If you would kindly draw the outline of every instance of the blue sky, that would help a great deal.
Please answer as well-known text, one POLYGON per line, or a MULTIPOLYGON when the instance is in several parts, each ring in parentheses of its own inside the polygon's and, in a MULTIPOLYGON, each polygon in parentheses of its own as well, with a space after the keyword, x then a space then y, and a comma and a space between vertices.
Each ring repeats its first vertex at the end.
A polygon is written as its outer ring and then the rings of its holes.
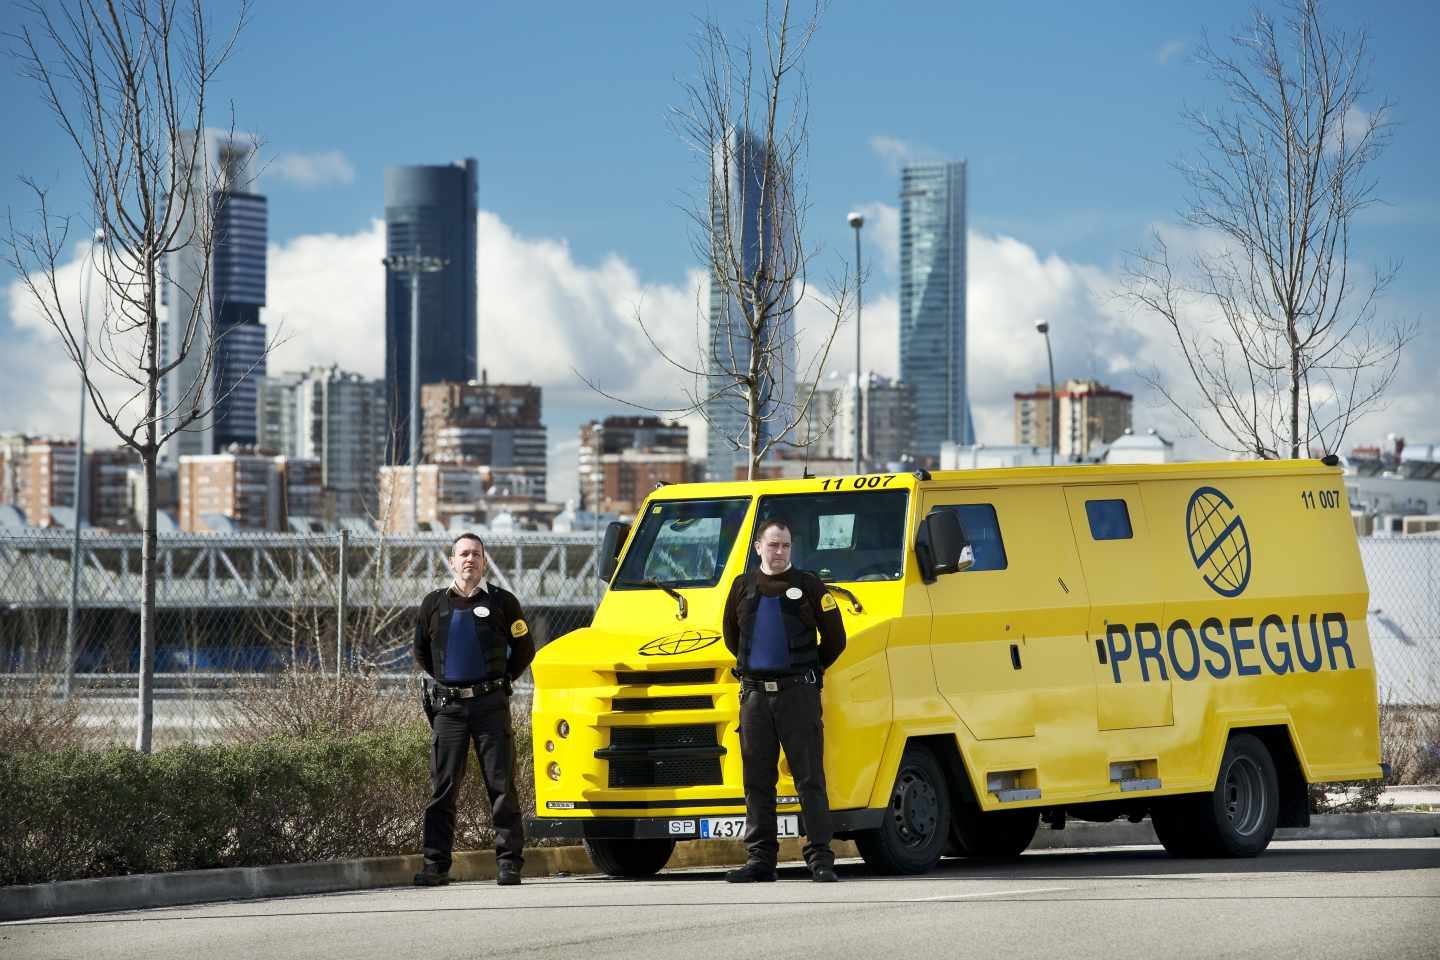
MULTIPOLYGON (((561 290, 566 269, 599 285, 622 265, 638 288, 683 293, 693 264, 681 203, 703 169, 666 122, 694 65, 687 44, 705 5, 680 3, 424 4, 276 4, 261 1, 218 87, 219 100, 233 103, 236 127, 260 133, 275 160, 266 179, 272 243, 294 254, 306 237, 359 238, 382 216, 382 176, 385 165, 478 157, 481 208, 494 215, 505 238, 549 264, 561 290)), ((1170 165, 1195 144, 1177 116, 1183 104, 1215 103, 1218 90, 1189 58, 1205 29, 1217 40, 1244 21, 1247 3, 1210 2, 832 4, 806 64, 811 93, 810 228, 826 266, 851 249, 846 210, 894 208, 898 155, 969 159, 971 230, 995 241, 998 263, 1024 250, 1034 265, 1061 264, 1098 289, 1153 224, 1174 221, 1184 186, 1170 165)), ((1440 76, 1431 49, 1440 29, 1436 4, 1383 2, 1364 5, 1375 56, 1371 104, 1386 96, 1395 103, 1395 143, 1374 168, 1385 205, 1364 216, 1355 253, 1364 262, 1405 261, 1386 306, 1425 324, 1420 349, 1437 359, 1432 307, 1440 295, 1440 193, 1433 175, 1440 146, 1440 76)), ((0 203, 22 222, 34 206, 16 179, 22 172, 53 186, 58 206, 82 214, 71 151, 13 61, 0 74, 8 135, 0 143, 0 203)), ((882 229, 867 248, 878 260, 865 295, 882 315, 895 288, 882 229)), ((24 325, 12 286, 0 315, 0 355, 45 333, 24 325)), ((556 395, 552 434, 592 412, 578 395, 556 395)), ((508 331, 482 320, 482 355, 490 344, 493 368, 506 366, 508 331)), ((10 404, 0 411, 0 429, 32 429, 44 412, 10 404)), ((725 23, 738 32, 759 15, 759 3, 715 5, 725 23)), ((1028 316, 977 316, 977 307, 1005 301, 972 294, 971 324, 1029 325, 1028 316)), ((1354 26, 1359 5, 1334 3, 1330 19, 1354 26)), ((1351 438, 1384 433, 1383 415, 1351 438)), ((286 309, 292 330, 305 324, 304 309, 286 309)), ((19 13, 9 4, 0 13, 9 31, 19 13)), ((997 411, 990 432, 1004 432, 997 411)))

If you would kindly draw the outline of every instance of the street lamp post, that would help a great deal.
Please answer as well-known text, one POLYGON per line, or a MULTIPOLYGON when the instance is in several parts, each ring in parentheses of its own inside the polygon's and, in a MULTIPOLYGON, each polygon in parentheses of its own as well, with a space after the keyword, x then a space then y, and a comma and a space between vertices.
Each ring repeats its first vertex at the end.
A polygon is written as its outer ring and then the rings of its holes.
POLYGON ((96 249, 105 239, 104 231, 97 230, 90 246, 82 290, 81 318, 82 328, 81 359, 80 368, 81 376, 73 489, 74 526, 70 569, 71 579, 67 613, 67 625, 64 655, 65 661, 62 695, 67 699, 71 696, 74 677, 75 652, 78 627, 78 597, 81 561, 81 530, 86 516, 83 508, 85 463, 85 416, 88 403, 88 324, 96 249))
POLYGON ((419 396, 420 276, 424 273, 439 272, 449 263, 443 258, 423 256, 417 253, 413 255, 394 255, 383 258, 382 263, 391 271, 410 274, 411 301, 410 401, 409 457, 410 462, 412 533, 418 533, 419 396))
POLYGON ((861 473, 862 452, 861 368, 861 320, 862 302, 861 235, 864 219, 861 213, 852 211, 847 216, 848 223, 854 229, 856 256, 856 317, 855 380, 853 398, 854 436, 854 471, 857 475, 861 473))
POLYGON ((1045 339, 1050 382, 1049 402, 1049 428, 1050 466, 1054 465, 1056 455, 1058 419, 1058 403, 1048 322, 1042 319, 1034 321, 1036 329, 1045 339))

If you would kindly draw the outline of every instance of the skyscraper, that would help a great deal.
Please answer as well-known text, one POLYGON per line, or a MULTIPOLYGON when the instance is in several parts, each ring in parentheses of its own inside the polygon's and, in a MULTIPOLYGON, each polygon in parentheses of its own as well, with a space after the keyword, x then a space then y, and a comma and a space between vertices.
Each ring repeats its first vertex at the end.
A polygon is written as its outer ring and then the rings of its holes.
MULTIPOLYGON (((478 373, 476 253, 477 235, 477 164, 473 158, 447 165, 390 167, 385 172, 386 256, 422 255, 448 261, 440 272, 420 275, 420 384, 474 380, 478 373)), ((391 270, 387 271, 385 347, 386 411, 390 437, 388 463, 407 463, 409 458, 411 292, 410 274, 391 270)))
MULTIPOLYGON (((181 350, 191 316, 198 321, 185 357, 166 379, 162 394, 163 404, 212 410, 165 444, 164 459, 173 466, 181 455, 209 455, 232 443, 254 444, 256 435, 256 381, 265 375, 265 329, 259 317, 266 298, 267 199, 256 192, 255 158, 259 143, 249 135, 228 135, 209 131, 202 135, 192 173, 193 197, 182 213, 180 237, 190 237, 187 245, 168 256, 162 295, 169 312, 162 328, 162 355, 166 363, 174 362, 181 350), (200 392, 196 389, 211 336, 214 340, 212 367, 200 392), (197 305, 208 293, 208 303, 197 305)), ((176 147, 178 156, 190 157, 195 135, 182 134, 176 147)))
POLYGON ((973 443, 973 416, 969 405, 966 354, 966 220, 965 165, 964 161, 907 166, 902 171, 900 206, 900 379, 914 390, 915 414, 911 451, 920 463, 937 464, 942 444, 948 441, 963 444, 973 443))
MULTIPOLYGON (((769 322, 760 344, 751 344, 745 311, 752 308, 738 302, 712 268, 709 308, 708 390, 713 394, 727 384, 730 373, 747 369, 753 347, 773 353, 762 374, 762 392, 769 397, 761 411, 761 440, 774 436, 793 415, 795 363, 795 326, 793 294, 787 289, 778 290, 773 286, 797 268, 788 259, 796 254, 788 175, 773 155, 767 168, 764 140, 741 128, 729 145, 729 172, 716 169, 712 175, 711 218, 711 245, 723 251, 728 232, 730 242, 739 243, 738 258, 745 277, 757 277, 764 256, 763 274, 771 278, 771 289, 759 289, 760 298, 770 300, 769 322), (728 175, 728 191, 723 190, 728 175)), ((749 464, 745 448, 749 440, 746 397, 739 388, 732 386, 706 403, 707 437, 707 478, 714 480, 733 480, 736 468, 749 464)), ((724 262, 724 253, 714 259, 724 262)))

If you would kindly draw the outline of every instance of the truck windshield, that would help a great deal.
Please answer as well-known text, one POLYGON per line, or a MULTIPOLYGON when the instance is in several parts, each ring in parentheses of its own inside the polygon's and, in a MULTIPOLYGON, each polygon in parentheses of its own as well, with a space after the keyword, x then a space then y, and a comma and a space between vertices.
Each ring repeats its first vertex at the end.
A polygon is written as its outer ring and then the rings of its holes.
MULTIPOLYGON (((772 518, 784 519, 792 531, 792 566, 809 571, 828 582, 894 580, 903 577, 907 496, 904 490, 786 495, 761 497, 756 524, 772 518)), ((751 550, 747 570, 758 567, 759 559, 751 550)))
POLYGON ((723 571, 749 506, 749 498, 657 502, 651 504, 641 522, 612 587, 617 588, 639 588, 663 585, 673 587, 710 587, 716 585, 723 571))

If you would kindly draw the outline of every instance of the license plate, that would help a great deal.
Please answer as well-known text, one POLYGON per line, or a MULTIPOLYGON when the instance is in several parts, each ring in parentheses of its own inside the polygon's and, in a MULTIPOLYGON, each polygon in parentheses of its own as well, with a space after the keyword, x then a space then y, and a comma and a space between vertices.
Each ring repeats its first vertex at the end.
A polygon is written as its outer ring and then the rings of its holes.
MULTIPOLYGON (((744 816, 738 817, 713 817, 700 819, 700 839, 709 839, 744 840, 746 820, 744 816)), ((798 817, 794 815, 782 815, 777 817, 777 836, 783 838, 798 837, 798 817)))

